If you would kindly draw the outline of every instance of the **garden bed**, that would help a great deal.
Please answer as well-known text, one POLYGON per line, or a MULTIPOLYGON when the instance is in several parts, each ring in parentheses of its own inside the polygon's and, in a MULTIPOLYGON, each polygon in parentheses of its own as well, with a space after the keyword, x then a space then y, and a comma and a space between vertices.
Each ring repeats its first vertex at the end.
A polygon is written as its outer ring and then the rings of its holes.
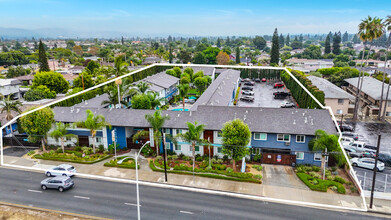
POLYGON ((101 153, 92 154, 92 149, 88 148, 87 150, 85 147, 84 151, 82 150, 65 150, 65 154, 64 152, 63 154, 61 150, 54 151, 54 150, 40 154, 35 154, 32 158, 46 160, 60 161, 76 163, 87 164, 93 164, 102 161, 111 157, 113 156, 106 153, 107 152, 101 153))
MULTIPOLYGON (((121 164, 116 163, 120 160, 126 157, 127 156, 120 156, 122 157, 117 157, 117 159, 113 159, 108 162, 105 163, 104 166, 109 167, 116 167, 121 168, 134 169, 136 168, 134 159, 133 158, 129 158, 125 159, 121 164)), ((139 168, 140 168, 139 164, 138 167, 139 168)))
MULTIPOLYGON (((243 173, 239 172, 234 172, 232 168, 228 164, 224 164, 223 160, 212 158, 211 161, 211 165, 209 168, 209 161, 205 160, 200 161, 196 161, 195 169, 194 170, 194 175, 205 177, 237 181, 246 182, 257 183, 261 183, 262 176, 259 174, 255 175, 252 173, 247 172, 243 173)), ((174 155, 175 156, 168 157, 167 166, 167 172, 172 173, 182 174, 189 175, 193 175, 192 159, 191 161, 189 157, 180 158, 174 155)), ((153 171, 164 172, 164 162, 160 156, 155 159, 150 159, 150 167, 153 171)), ((246 171, 250 171, 250 168, 246 166, 246 171)))
POLYGON ((346 179, 336 174, 345 172, 341 169, 333 168, 327 168, 325 175, 325 180, 323 180, 320 168, 316 166, 297 166, 295 170, 297 175, 299 179, 303 181, 304 184, 308 186, 311 190, 323 192, 330 192, 330 191, 342 194, 358 195, 357 190, 353 183, 346 179))

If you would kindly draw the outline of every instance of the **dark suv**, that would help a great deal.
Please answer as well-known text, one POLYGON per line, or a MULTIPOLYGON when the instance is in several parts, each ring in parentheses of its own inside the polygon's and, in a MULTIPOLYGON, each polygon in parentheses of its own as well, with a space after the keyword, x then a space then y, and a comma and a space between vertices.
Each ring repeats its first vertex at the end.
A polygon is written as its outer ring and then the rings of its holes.
POLYGON ((250 102, 254 102, 254 98, 249 96, 244 96, 240 98, 241 101, 250 102))
POLYGON ((253 91, 253 88, 251 87, 245 86, 241 88, 243 89, 241 90, 248 90, 253 91))

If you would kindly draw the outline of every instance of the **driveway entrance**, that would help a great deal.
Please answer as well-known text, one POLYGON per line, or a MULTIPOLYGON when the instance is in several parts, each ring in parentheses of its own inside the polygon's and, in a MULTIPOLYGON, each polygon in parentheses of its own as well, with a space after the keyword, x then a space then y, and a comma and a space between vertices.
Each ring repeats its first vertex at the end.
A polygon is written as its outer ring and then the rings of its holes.
POLYGON ((295 168, 288 166, 276 165, 262 164, 263 168, 263 173, 262 184, 269 185, 286 187, 300 189, 304 189, 309 190, 309 189, 296 175, 293 169, 295 168))

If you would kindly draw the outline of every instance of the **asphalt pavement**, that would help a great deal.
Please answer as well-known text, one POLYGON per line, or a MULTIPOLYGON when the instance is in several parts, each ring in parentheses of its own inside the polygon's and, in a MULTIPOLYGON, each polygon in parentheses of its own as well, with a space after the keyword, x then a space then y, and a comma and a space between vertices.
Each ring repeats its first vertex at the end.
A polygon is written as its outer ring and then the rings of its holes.
MULTIPOLYGON (((383 219, 378 216, 371 216, 366 213, 358 212, 343 212, 282 204, 243 199, 232 197, 207 194, 140 185, 141 219, 356 219, 383 219)), ((45 178, 44 174, 10 169, 0 168, 0 201, 21 204, 31 206, 89 215, 117 219, 136 219, 137 217, 135 185, 98 180, 74 177, 75 187, 62 193, 55 190, 49 190, 43 191, 40 187, 40 181, 45 178)))
MULTIPOLYGON (((376 177, 375 191, 382 192, 391 193, 391 168, 388 167, 387 166, 383 172, 377 172, 376 177)), ((366 190, 370 191, 372 188, 373 171, 368 169, 358 167, 354 167, 357 177, 363 189, 366 190)))

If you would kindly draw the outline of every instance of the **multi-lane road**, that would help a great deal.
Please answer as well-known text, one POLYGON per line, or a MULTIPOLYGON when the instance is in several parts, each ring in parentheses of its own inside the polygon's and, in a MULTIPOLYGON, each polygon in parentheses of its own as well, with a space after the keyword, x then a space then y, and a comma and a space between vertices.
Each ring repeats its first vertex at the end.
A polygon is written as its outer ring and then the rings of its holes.
MULTIPOLYGON (((370 216, 366 213, 358 212, 345 212, 320 209, 252 200, 216 195, 146 186, 140 185, 141 208, 141 219, 148 219, 356 219, 374 219, 379 217, 370 216)), ((136 194, 135 185, 122 183, 74 177, 75 187, 62 193, 55 190, 42 191, 38 183, 45 178, 44 174, 10 169, 0 168, 0 201, 63 211, 114 219, 137 219, 136 194)))

